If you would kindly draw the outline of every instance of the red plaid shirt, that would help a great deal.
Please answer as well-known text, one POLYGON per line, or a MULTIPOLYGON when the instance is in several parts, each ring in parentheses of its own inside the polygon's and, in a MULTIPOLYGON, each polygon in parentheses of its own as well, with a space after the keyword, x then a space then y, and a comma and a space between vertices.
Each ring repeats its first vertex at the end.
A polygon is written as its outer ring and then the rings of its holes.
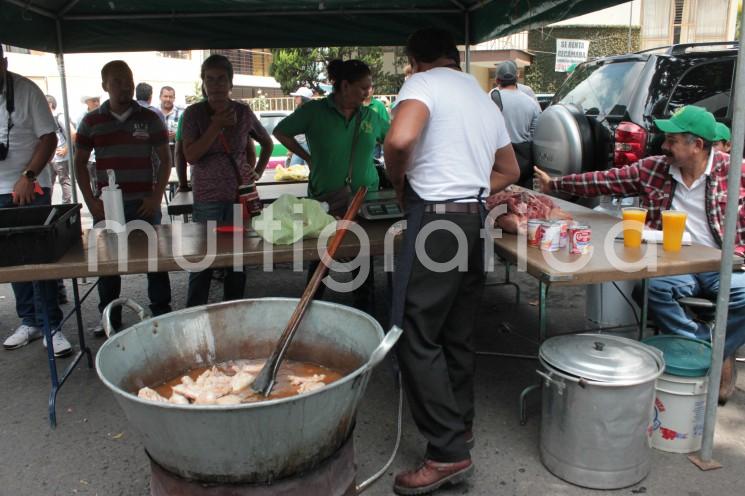
MULTIPOLYGON (((661 230, 661 212, 671 208, 677 183, 670 173, 671 159, 665 156, 650 156, 630 165, 619 168, 564 176, 551 181, 550 186, 554 190, 585 197, 608 195, 625 197, 639 196, 641 206, 647 209, 646 225, 655 230, 661 230)), ((715 151, 712 163, 711 173, 706 179, 705 201, 708 224, 715 240, 721 249, 723 237, 723 227, 727 198, 727 178, 730 162, 730 155, 715 151)), ((745 254, 745 176, 741 175, 737 228, 735 240, 735 252, 741 255, 745 254)))

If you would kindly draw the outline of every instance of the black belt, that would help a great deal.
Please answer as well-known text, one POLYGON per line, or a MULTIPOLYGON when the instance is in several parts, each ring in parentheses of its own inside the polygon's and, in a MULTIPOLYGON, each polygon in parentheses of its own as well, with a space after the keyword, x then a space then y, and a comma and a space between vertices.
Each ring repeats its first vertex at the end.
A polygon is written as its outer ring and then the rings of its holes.
POLYGON ((452 213, 475 214, 480 214, 480 202, 462 202, 458 203, 452 202, 445 202, 447 203, 426 204, 423 210, 428 213, 452 213))

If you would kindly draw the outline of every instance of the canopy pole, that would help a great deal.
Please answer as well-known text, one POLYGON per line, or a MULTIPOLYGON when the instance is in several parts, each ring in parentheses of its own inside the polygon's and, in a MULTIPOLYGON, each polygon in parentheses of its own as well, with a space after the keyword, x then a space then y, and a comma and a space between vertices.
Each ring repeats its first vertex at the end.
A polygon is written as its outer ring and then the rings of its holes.
POLYGON ((466 11, 464 13, 464 28, 465 34, 464 38, 465 44, 464 48, 465 58, 465 72, 470 73, 470 35, 470 12, 466 11))
MULTIPOLYGON (((717 468, 722 466, 712 459, 712 452, 717 414, 718 396, 722 367, 731 283, 736 225, 738 217, 738 203, 742 169, 738 164, 742 163, 745 134, 745 98, 745 53, 742 49, 745 43, 745 29, 741 29, 740 48, 738 52, 733 103, 732 138, 732 146, 728 176, 727 203, 725 217, 724 238, 722 248, 722 260, 720 268, 720 284, 717 299, 715 330, 712 345, 712 361, 707 398, 706 411, 701 452, 689 458, 702 469, 717 468)), ((743 10, 741 25, 745 20, 745 10, 743 10)))
POLYGON ((78 204, 77 186, 76 173, 74 164, 75 148, 70 131, 71 127, 70 112, 70 108, 68 102, 67 83, 62 40, 61 25, 59 18, 55 20, 57 40, 57 47, 56 60, 61 80, 62 94, 62 101, 64 109, 64 114, 65 128, 62 130, 66 138, 66 142, 68 149, 68 165, 71 183, 72 195, 72 201, 78 204))

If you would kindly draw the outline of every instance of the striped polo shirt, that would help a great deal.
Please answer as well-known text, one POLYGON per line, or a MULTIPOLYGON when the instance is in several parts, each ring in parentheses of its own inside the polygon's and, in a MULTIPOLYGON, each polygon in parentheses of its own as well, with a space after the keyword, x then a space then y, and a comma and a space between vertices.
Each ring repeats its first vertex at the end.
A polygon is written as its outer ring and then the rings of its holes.
POLYGON ((105 101, 97 111, 89 112, 83 119, 77 131, 76 143, 79 148, 96 151, 96 179, 98 192, 104 186, 108 185, 107 169, 113 169, 116 174, 116 180, 122 190, 125 201, 145 198, 151 194, 157 173, 154 169, 153 160, 154 147, 168 143, 168 134, 163 123, 156 114, 132 101, 131 112, 123 122, 111 114, 109 101, 105 101))

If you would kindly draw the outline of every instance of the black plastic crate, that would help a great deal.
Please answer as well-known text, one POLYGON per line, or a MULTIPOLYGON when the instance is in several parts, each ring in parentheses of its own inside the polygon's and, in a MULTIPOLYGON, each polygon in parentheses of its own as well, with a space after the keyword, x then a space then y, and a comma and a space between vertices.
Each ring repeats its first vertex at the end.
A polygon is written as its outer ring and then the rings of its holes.
POLYGON ((63 204, 59 205, 22 207, 0 209, 0 266, 5 266, 55 262, 61 258, 73 244, 81 240, 82 234, 81 225, 80 204, 63 204), (50 218, 50 213, 56 208, 54 215, 50 218))

